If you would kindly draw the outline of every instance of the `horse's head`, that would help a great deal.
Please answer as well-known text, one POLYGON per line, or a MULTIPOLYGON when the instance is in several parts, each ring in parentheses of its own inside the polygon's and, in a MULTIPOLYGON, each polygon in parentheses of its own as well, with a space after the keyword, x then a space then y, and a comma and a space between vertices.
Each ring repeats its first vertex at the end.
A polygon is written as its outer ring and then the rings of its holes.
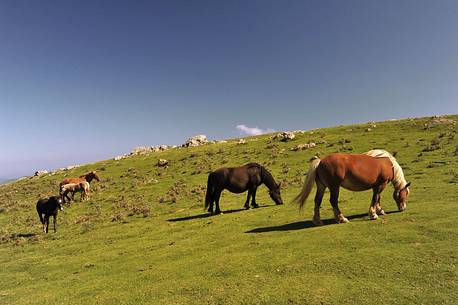
POLYGON ((395 190, 393 194, 393 198, 397 204, 399 211, 404 211, 406 208, 406 202, 410 192, 409 186, 412 184, 409 182, 403 188, 399 190, 395 190))
MULTIPOLYGON (((96 172, 97 171, 94 171, 90 172, 88 175, 87 173, 87 178, 91 179, 90 180, 94 179, 98 181, 100 181, 100 179, 96 172)), ((88 179, 85 180, 89 181, 88 179)))
POLYGON ((274 184, 274 188, 273 186, 269 191, 269 194, 272 200, 278 205, 282 205, 283 203, 280 192, 281 183, 277 183, 279 184, 274 184))
POLYGON ((64 207, 63 209, 63 205, 62 196, 55 196, 54 198, 55 200, 57 209, 63 211, 64 207))

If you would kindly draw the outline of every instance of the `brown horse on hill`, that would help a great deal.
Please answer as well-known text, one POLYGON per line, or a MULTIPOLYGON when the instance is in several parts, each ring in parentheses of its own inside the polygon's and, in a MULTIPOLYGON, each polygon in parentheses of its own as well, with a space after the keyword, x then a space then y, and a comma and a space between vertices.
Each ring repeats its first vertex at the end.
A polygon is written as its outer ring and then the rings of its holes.
POLYGON ((88 183, 92 183, 90 182, 95 179, 95 180, 100 181, 100 179, 95 170, 90 172, 77 178, 65 178, 59 185, 59 191, 63 185, 73 183, 78 184, 82 182, 87 181, 88 183))
POLYGON ((256 192, 259 185, 264 184, 269 188, 269 194, 273 201, 278 205, 283 204, 280 193, 280 183, 277 184, 271 174, 262 166, 256 163, 250 163, 240 167, 230 168, 223 167, 210 173, 208 177, 206 197, 205 202, 205 206, 212 215, 213 213, 213 203, 216 203, 215 214, 221 214, 219 203, 221 192, 226 189, 233 193, 242 193, 248 190, 247 198, 244 206, 247 210, 250 207, 249 202, 251 196, 251 206, 255 208, 259 207, 256 201, 256 192))
POLYGON ((80 201, 87 200, 89 194, 90 186, 89 182, 85 181, 78 183, 72 183, 66 184, 61 186, 60 190, 60 194, 63 202, 64 204, 66 198, 69 202, 75 199, 74 198, 75 193, 80 192, 81 194, 80 201), (68 195, 69 193, 71 194, 71 198, 70 199, 68 195))
POLYGON ((331 193, 330 200, 337 223, 343 223, 348 221, 341 212, 338 206, 338 199, 340 186, 352 191, 361 191, 372 189, 373 191, 372 201, 369 210, 369 218, 375 220, 380 215, 385 214, 380 204, 380 194, 385 188, 389 182, 392 182, 394 189, 393 198, 397 204, 399 211, 404 211, 406 208, 406 201, 410 192, 409 188, 410 184, 406 182, 402 169, 393 156, 384 150, 372 150, 364 154, 343 154, 337 153, 331 154, 322 159, 316 159, 312 161, 302 189, 294 201, 299 203, 302 208, 312 189, 314 181, 317 186, 317 191, 315 197, 315 205, 313 221, 314 225, 323 225, 320 216, 320 208, 325 189, 329 188, 331 193))

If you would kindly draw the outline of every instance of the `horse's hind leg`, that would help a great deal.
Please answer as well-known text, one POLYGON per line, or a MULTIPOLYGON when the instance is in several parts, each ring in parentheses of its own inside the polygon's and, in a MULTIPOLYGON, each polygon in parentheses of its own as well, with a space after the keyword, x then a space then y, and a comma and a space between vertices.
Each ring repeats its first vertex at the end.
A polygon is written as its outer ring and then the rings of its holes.
POLYGON ((330 201, 333 208, 333 210, 336 222, 341 223, 346 223, 350 221, 341 213, 341 212, 338 206, 339 186, 335 187, 331 187, 330 190, 331 192, 330 201))
POLYGON ((256 202, 256 195, 257 187, 255 187, 252 192, 252 197, 251 206, 254 208, 258 208, 259 206, 256 202))
POLYGON ((322 201, 322 200, 326 187, 325 185, 318 181, 317 182, 317 190, 314 201, 315 203, 314 213, 313 220, 314 225, 318 226, 323 224, 320 217, 320 209, 322 201))
POLYGON ((245 210, 246 209, 249 209, 249 205, 250 199, 252 195, 252 193, 251 189, 248 189, 248 192, 246 201, 244 205, 245 210))
POLYGON ((216 192, 215 190, 215 195, 214 199, 216 207, 215 210, 215 214, 222 214, 221 210, 220 209, 219 204, 221 193, 223 191, 218 190, 216 192))

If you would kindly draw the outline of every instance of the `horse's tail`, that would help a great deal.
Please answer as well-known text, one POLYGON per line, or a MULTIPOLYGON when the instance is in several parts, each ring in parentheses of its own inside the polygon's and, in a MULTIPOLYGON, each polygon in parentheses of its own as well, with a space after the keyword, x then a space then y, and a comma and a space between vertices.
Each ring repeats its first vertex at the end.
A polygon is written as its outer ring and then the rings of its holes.
POLYGON ((313 183, 315 182, 316 176, 316 172, 317 168, 321 161, 318 157, 311 162, 306 179, 305 180, 301 191, 293 200, 293 202, 298 203, 301 209, 304 205, 313 187, 313 183))
POLYGON ((40 219, 40 221, 43 225, 44 224, 44 220, 41 212, 41 208, 39 203, 37 203, 36 209, 40 219))
POLYGON ((207 209, 210 205, 214 197, 213 195, 214 193, 213 177, 212 173, 210 173, 208 177, 207 183, 207 187, 205 201, 205 209, 207 209))

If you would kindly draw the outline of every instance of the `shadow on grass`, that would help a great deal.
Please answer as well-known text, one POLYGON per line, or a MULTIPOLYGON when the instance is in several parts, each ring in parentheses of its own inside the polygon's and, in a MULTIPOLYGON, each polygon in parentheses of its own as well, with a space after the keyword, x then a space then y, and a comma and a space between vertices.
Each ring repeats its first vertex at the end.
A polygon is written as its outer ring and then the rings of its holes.
POLYGON ((11 239, 24 238, 29 238, 33 237, 37 235, 36 233, 14 233, 13 234, 12 233, 10 237, 11 239))
MULTIPOLYGON (((219 216, 217 215, 210 215, 209 213, 205 213, 203 214, 193 215, 184 217, 169 219, 167 219, 167 221, 172 222, 183 221, 197 219, 206 218, 214 216, 219 216)), ((237 212, 245 211, 249 211, 244 208, 242 208, 240 209, 223 210, 222 213, 224 214, 229 214, 237 212)), ((275 205, 262 205, 264 206, 259 206, 259 207, 255 209, 250 209, 253 210, 273 206, 275 205)))
MULTIPOLYGON (((315 226, 311 220, 305 221, 300 221, 277 226, 264 227, 258 228, 253 229, 245 232, 246 233, 261 233, 281 231, 289 231, 300 230, 315 227, 315 226)), ((369 215, 366 213, 360 213, 362 214, 357 214, 349 216, 345 216, 350 220, 357 219, 366 217, 369 215)), ((326 219, 322 221, 324 226, 330 225, 337 224, 334 219, 326 219)), ((397 213, 400 211, 390 211, 385 213, 388 214, 397 213)))

